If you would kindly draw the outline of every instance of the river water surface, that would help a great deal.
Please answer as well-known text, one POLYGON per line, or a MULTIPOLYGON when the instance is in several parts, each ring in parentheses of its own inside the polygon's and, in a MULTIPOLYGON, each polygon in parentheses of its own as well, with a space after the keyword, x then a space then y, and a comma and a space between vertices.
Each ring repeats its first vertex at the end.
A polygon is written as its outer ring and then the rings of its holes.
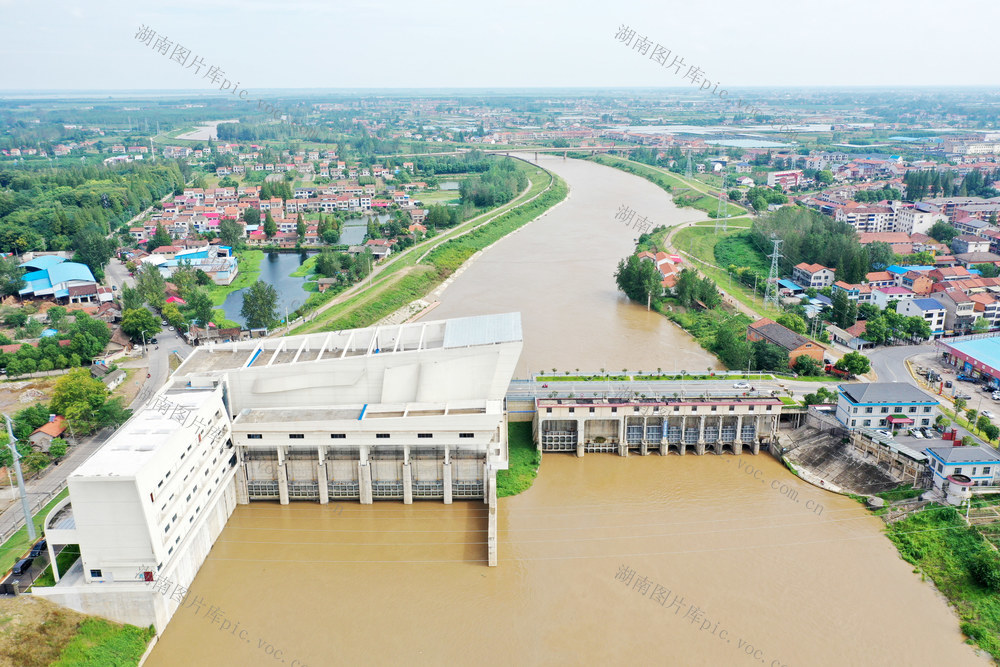
MULTIPOLYGON (((186 606, 176 613, 146 665, 439 665, 443 664, 530 665, 959 665, 988 664, 963 643, 957 620, 941 597, 914 574, 881 532, 882 524, 854 502, 803 483, 768 456, 637 456, 548 454, 532 489, 499 504, 499 568, 486 568, 486 511, 482 503, 380 502, 372 506, 256 503, 238 507, 196 578, 186 606)), ((663 191, 635 177, 593 164, 553 159, 544 161, 574 188, 568 202, 486 252, 446 290, 431 319, 520 309, 526 333, 522 368, 700 368, 712 362, 683 332, 616 294, 610 271, 631 248, 634 235, 613 218, 622 203, 660 224, 691 220, 690 210, 676 211, 663 191)))

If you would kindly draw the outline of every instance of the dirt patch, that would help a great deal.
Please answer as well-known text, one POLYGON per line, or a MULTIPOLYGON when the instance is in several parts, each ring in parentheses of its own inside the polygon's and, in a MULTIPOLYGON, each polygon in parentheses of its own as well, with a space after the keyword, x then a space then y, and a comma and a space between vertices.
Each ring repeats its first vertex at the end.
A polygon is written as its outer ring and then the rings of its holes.
POLYGON ((0 667, 44 667, 55 662, 65 647, 75 636, 80 623, 88 617, 83 614, 64 608, 42 599, 24 595, 16 597, 0 599, 0 667))
POLYGON ((5 411, 16 412, 36 402, 48 402, 57 377, 47 377, 33 380, 10 382, 0 384, 0 412, 5 411))

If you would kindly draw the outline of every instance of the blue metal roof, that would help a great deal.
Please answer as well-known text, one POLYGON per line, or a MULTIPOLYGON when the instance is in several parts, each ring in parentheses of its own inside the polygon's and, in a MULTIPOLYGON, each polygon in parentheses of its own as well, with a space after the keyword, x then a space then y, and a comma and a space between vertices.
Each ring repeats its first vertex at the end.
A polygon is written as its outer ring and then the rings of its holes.
POLYGON ((778 284, 789 289, 802 291, 804 288, 796 283, 790 280, 784 279, 779 279, 778 284))
POLYGON ((923 310, 944 310, 944 306, 943 306, 933 298, 921 298, 912 300, 915 305, 923 310))
POLYGON ((75 280, 89 282, 96 282, 95 278, 87 265, 74 262, 64 262, 48 269, 48 275, 50 282, 54 285, 58 285, 62 283, 75 280))
POLYGON ((31 270, 43 271, 56 265, 67 261, 66 259, 61 257, 48 255, 49 256, 41 256, 25 262, 19 265, 21 268, 25 268, 31 270))

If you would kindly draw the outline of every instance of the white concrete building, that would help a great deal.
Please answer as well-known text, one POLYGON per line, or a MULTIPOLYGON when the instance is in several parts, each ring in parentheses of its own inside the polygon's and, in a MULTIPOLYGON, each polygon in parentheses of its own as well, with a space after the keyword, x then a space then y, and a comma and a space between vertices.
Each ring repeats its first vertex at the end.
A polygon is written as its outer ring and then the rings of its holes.
POLYGON ((331 497, 371 504, 375 498, 412 502, 413 498, 484 500, 490 507, 488 553, 490 564, 496 564, 496 471, 507 467, 507 431, 504 398, 522 347, 520 314, 514 313, 201 346, 193 351, 160 392, 133 416, 103 447, 69 477, 70 495, 46 517, 45 530, 49 545, 80 544, 81 557, 53 588, 35 588, 34 593, 81 611, 139 625, 165 626, 182 601, 161 595, 144 582, 170 580, 187 589, 236 505, 258 500, 329 502, 331 497))

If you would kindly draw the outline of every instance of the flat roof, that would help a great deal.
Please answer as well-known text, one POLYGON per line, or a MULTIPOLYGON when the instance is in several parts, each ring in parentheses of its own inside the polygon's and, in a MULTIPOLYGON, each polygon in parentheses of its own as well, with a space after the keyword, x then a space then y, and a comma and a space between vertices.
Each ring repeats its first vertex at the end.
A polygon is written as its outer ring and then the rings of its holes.
POLYGON ((160 446, 167 442, 174 433, 184 428, 183 423, 171 418, 174 405, 193 410, 198 408, 207 398, 213 394, 214 390, 167 391, 164 395, 172 404, 165 413, 153 408, 154 401, 149 401, 100 448, 70 475, 70 477, 114 477, 131 478, 142 468, 160 446))
POLYGON ((974 359, 994 369, 1000 369, 1000 336, 964 341, 952 343, 943 343, 943 345, 974 359))

